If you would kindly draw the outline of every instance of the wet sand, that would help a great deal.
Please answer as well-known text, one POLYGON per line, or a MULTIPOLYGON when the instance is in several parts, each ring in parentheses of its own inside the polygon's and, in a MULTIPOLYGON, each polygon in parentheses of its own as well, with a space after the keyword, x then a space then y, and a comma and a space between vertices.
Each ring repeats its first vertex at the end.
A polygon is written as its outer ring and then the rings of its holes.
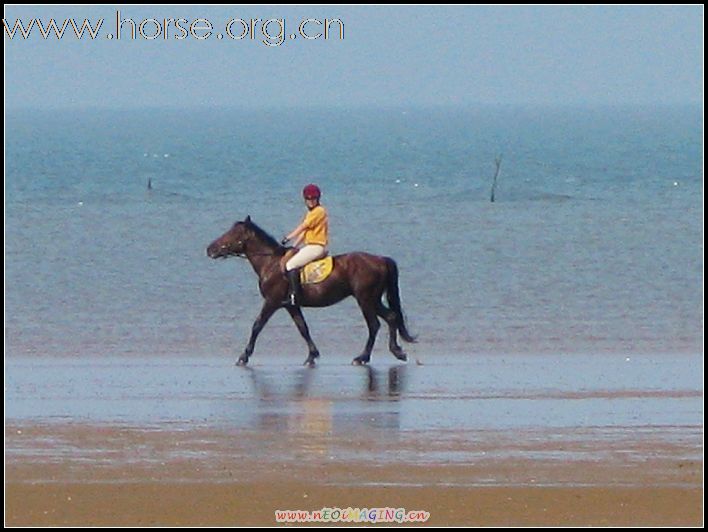
MULTIPOLYGON (((625 441, 592 433, 567 435, 534 433, 507 434, 491 431, 471 441, 465 433, 447 434, 446 443, 437 445, 437 451, 469 457, 457 463, 395 460, 380 464, 377 460, 340 459, 346 449, 364 444, 368 437, 344 441, 323 433, 278 435, 264 431, 167 430, 72 424, 41 426, 16 425, 5 428, 10 459, 6 457, 6 525, 273 525, 275 510, 316 510, 327 507, 352 508, 388 507, 430 511, 429 524, 452 525, 698 525, 702 523, 702 461, 690 446, 666 441, 655 430, 625 441)), ((398 442, 403 457, 412 451, 425 454, 423 435, 411 434, 398 442)))
POLYGON ((703 432, 700 357, 594 358, 533 357, 476 359, 473 363, 451 359, 437 366, 377 366, 366 368, 324 364, 314 370, 264 363, 249 369, 234 368, 222 361, 172 360, 23 360, 7 363, 5 445, 6 525, 275 525, 275 511, 389 507, 430 512, 429 525, 701 525, 703 521, 703 432))
POLYGON ((214 525, 275 525, 274 508, 317 509, 328 507, 346 507, 371 508, 374 504, 394 508, 428 508, 431 514, 425 525, 509 526, 616 525, 698 526, 702 524, 702 489, 647 487, 624 488, 518 487, 437 488, 433 487, 324 487, 303 482, 224 484, 155 483, 146 481, 138 484, 8 484, 6 494, 6 525, 111 525, 120 526, 183 525, 187 526, 214 525))

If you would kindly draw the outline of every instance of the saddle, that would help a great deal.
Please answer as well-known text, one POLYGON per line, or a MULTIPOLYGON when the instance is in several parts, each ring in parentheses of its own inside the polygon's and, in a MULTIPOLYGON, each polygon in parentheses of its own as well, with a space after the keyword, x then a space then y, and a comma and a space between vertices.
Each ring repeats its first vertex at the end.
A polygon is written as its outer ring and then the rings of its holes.
MULTIPOLYGON (((300 269, 300 281, 301 285, 319 283, 327 279, 332 272, 333 268, 333 258, 328 255, 326 257, 311 262, 300 269)), ((287 250, 285 254, 280 261, 281 272, 285 273, 286 269, 285 266, 288 260, 297 253, 297 249, 293 248, 287 250)))

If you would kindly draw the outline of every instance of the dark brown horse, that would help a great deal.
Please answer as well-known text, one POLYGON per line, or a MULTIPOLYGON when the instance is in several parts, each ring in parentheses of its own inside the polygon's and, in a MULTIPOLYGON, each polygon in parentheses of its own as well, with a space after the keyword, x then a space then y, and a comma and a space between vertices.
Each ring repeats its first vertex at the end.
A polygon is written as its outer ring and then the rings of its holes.
MULTIPOLYGON (((408 357, 397 342, 397 333, 407 342, 416 342, 414 338, 407 330, 400 303, 397 266, 393 259, 359 252, 334 256, 334 269, 327 279, 318 284, 306 284, 302 288, 300 305, 307 307, 327 307, 353 295, 360 306, 369 330, 369 336, 363 352, 353 360, 353 364, 365 364, 369 362, 377 333, 380 327, 379 317, 383 317, 389 327, 389 349, 397 359, 405 361, 408 357), (385 291, 389 307, 384 306, 381 299, 385 291)), ((288 282, 281 268, 281 261, 288 248, 284 247, 247 217, 244 221, 237 222, 224 234, 208 246, 207 255, 213 259, 234 256, 246 257, 259 277, 259 289, 265 301, 260 313, 253 324, 251 336, 245 349, 237 361, 238 365, 246 365, 253 352, 257 337, 271 316, 281 307, 286 308, 308 345, 309 353, 304 365, 313 366, 320 355, 311 337, 300 307, 284 304, 288 290, 288 282)))

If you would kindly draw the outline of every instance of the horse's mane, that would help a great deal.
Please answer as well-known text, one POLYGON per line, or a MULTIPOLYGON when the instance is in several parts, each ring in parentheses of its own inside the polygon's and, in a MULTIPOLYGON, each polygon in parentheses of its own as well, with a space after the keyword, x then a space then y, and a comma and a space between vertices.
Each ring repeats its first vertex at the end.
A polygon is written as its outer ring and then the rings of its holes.
POLYGON ((244 222, 247 228, 253 232, 257 238, 258 238, 270 247, 274 248, 275 252, 284 252, 285 248, 271 235, 248 218, 244 222))

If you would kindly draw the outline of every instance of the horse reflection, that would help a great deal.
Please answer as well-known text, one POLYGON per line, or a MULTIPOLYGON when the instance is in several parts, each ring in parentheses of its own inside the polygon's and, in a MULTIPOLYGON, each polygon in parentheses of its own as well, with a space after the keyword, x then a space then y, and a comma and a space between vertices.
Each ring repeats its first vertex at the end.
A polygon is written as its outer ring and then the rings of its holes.
POLYGON ((336 421, 338 427, 344 431, 352 431, 356 434, 363 430, 377 430, 384 429, 385 435, 379 437, 390 438, 397 438, 401 423, 400 419, 401 409, 400 399, 405 388, 406 366, 394 366, 385 371, 378 370, 370 366, 365 366, 362 370, 364 378, 364 386, 360 394, 362 400, 338 414, 336 421))
POLYGON ((365 395, 368 400, 399 400, 404 388, 406 366, 393 366, 388 369, 387 376, 387 380, 385 386, 381 385, 382 372, 378 371, 371 366, 366 366, 367 374, 367 389, 365 395))
MULTIPOLYGON (((336 445, 335 438, 354 438, 363 431, 384 429, 390 432, 387 437, 395 438, 400 426, 400 402, 406 387, 406 366, 395 366, 382 370, 369 366, 362 366, 363 381, 357 385, 358 378, 350 382, 349 393, 346 381, 339 383, 333 390, 331 380, 334 376, 307 368, 302 368, 293 374, 284 375, 279 373, 271 375, 258 368, 245 368, 253 386, 255 398, 255 428, 278 434, 278 440, 297 456, 329 456, 336 445)), ((352 379, 352 373, 345 378, 352 379)))

